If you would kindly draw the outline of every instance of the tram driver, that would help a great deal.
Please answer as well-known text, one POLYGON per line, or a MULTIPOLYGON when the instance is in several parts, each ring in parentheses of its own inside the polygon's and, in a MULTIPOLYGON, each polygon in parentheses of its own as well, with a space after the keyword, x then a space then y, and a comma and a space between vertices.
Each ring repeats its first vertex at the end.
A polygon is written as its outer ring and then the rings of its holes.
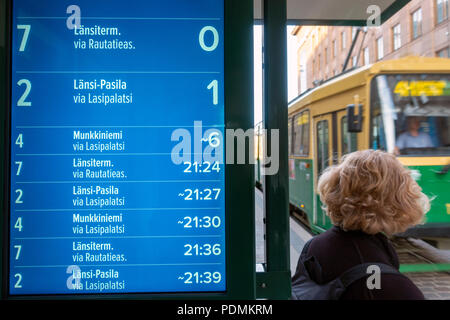
POLYGON ((399 135, 396 141, 395 154, 399 155, 401 149, 412 148, 430 148, 434 147, 430 136, 426 133, 419 131, 420 127, 420 118, 415 116, 411 117, 408 117, 407 124, 407 131, 399 135))

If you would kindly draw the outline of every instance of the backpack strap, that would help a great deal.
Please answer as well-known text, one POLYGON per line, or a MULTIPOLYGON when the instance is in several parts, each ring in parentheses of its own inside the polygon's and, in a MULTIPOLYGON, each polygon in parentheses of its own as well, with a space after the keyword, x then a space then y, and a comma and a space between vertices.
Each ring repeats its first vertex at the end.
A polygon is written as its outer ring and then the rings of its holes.
POLYGON ((309 247, 311 243, 314 238, 313 236, 312 238, 307 241, 303 247, 301 254, 301 256, 305 257, 306 258, 309 248, 309 247))
POLYGON ((374 263, 365 263, 357 265, 349 269, 339 276, 340 281, 345 288, 347 288, 356 281, 371 275, 371 274, 367 272, 368 267, 375 265, 379 267, 381 274, 393 274, 403 276, 398 270, 386 264, 373 262, 374 263))
POLYGON ((306 242, 299 257, 295 274, 294 273, 293 280, 299 273, 303 273, 309 277, 309 274, 304 264, 308 257, 308 251, 310 244, 314 238, 312 238, 306 242))

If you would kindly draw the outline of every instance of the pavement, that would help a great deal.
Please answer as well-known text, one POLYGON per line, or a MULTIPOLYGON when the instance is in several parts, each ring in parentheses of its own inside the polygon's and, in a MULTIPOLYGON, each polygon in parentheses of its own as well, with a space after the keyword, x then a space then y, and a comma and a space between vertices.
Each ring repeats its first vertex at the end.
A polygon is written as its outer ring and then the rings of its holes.
MULTIPOLYGON (((261 264, 266 263, 265 252, 265 243, 264 236, 265 232, 264 217, 264 205, 263 194, 260 190, 255 188, 255 209, 256 221, 255 223, 256 227, 255 231, 256 237, 256 255, 257 271, 263 270, 261 264)), ((303 229, 301 225, 292 218, 290 218, 290 257, 291 275, 293 275, 295 271, 298 259, 305 243, 312 237, 310 233, 303 229)))

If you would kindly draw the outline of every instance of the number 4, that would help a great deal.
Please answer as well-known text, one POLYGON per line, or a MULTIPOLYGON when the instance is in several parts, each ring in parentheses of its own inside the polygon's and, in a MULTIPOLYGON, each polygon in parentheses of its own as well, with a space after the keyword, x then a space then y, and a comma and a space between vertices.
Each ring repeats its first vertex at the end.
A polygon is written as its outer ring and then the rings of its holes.
POLYGON ((22 217, 18 217, 14 226, 14 228, 18 229, 19 232, 21 232, 23 227, 22 222, 22 217))
POLYGON ((15 144, 19 146, 19 148, 22 148, 23 146, 23 134, 21 134, 23 133, 19 134, 15 142, 15 144))

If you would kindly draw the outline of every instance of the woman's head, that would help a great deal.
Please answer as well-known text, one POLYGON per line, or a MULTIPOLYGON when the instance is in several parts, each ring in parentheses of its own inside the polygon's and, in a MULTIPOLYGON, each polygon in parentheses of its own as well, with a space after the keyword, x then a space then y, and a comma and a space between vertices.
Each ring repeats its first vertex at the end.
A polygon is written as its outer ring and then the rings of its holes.
POLYGON ((393 155, 381 151, 365 150, 355 152, 344 156, 340 164, 327 168, 321 176, 318 183, 318 190, 326 211, 332 222, 345 230, 360 230, 369 234, 374 234, 381 232, 392 234, 402 232, 411 226, 421 223, 425 213, 429 210, 429 200, 421 191, 420 187, 412 178, 409 171, 393 155))

